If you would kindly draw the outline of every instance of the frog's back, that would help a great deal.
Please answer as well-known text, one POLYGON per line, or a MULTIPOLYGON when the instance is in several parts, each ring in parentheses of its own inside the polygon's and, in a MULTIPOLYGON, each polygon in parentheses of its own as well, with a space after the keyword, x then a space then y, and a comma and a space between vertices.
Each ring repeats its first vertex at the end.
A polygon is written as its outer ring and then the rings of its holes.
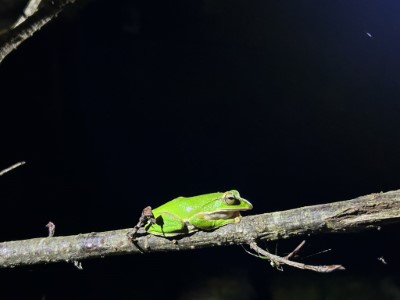
POLYGON ((191 197, 178 197, 152 210, 155 217, 159 215, 164 212, 174 212, 174 213, 182 216, 196 213, 202 211, 202 207, 208 203, 213 201, 219 198, 224 193, 213 193, 191 197))

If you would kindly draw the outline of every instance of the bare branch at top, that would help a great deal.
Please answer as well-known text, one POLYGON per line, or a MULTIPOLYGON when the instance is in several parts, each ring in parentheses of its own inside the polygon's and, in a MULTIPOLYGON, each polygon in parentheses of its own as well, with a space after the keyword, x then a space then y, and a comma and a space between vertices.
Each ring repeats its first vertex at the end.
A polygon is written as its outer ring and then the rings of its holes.
POLYGON ((35 12, 20 24, 14 28, 5 33, 0 36, 0 64, 4 59, 5 57, 13 51, 23 42, 29 38, 46 24, 57 16, 67 5, 72 4, 79 0, 42 0, 39 6, 35 12))

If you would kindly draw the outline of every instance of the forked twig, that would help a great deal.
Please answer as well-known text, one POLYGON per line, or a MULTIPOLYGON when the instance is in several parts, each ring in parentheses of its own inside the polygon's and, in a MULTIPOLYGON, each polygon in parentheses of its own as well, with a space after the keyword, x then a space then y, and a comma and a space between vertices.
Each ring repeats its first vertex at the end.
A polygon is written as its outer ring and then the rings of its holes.
MULTIPOLYGON (((254 242, 249 244, 250 248, 256 252, 260 258, 269 260, 273 266, 275 266, 278 270, 282 270, 281 265, 288 265, 297 268, 305 270, 309 270, 317 272, 324 273, 332 272, 338 270, 346 270, 342 265, 309 265, 297 262, 292 261, 287 258, 272 254, 265 250, 261 248, 254 242)), ((286 257, 292 256, 304 245, 303 241, 295 250, 286 257)), ((255 254, 250 253, 253 255, 255 254)))

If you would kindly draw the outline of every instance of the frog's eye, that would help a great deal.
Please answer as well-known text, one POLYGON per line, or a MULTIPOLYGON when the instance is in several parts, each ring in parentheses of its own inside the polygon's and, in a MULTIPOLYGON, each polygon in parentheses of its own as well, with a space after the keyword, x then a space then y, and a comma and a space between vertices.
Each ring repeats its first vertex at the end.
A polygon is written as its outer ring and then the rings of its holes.
POLYGON ((230 192, 228 192, 223 195, 223 199, 226 204, 231 205, 235 204, 237 201, 238 200, 234 194, 230 192))

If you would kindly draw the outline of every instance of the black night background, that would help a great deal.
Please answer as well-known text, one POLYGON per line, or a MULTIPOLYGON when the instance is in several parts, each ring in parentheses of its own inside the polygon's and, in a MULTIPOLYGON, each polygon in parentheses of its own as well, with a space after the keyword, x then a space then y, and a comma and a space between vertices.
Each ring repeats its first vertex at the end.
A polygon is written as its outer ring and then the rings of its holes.
MULTIPOLYGON (((275 1, 200 0, 186 1, 106 1, 98 0, 72 6, 8 56, 0 66, 0 170, 18 161, 25 160, 26 165, 0 177, 1 213, 0 241, 27 239, 47 235, 46 223, 55 222, 57 236, 133 227, 145 205, 157 206, 176 197, 236 189, 254 205, 253 214, 350 199, 367 194, 400 189, 400 1, 307 1, 303 0, 275 1)), ((377 231, 354 234, 313 236, 309 238, 300 258, 302 262, 317 264, 342 263, 347 271, 330 274, 315 274, 286 267, 283 273, 271 268, 268 262, 247 255, 241 247, 223 247, 184 252, 114 257, 82 261, 83 271, 68 263, 0 270, 1 299, 364 299, 400 299, 399 225, 390 225, 377 231), (331 251, 308 257, 327 248, 331 251), (378 261, 383 256, 388 264, 378 261)), ((281 254, 288 253, 300 243, 300 238, 262 245, 281 254)), ((11 18, 9 11, 1 10, 0 19, 11 18)))

